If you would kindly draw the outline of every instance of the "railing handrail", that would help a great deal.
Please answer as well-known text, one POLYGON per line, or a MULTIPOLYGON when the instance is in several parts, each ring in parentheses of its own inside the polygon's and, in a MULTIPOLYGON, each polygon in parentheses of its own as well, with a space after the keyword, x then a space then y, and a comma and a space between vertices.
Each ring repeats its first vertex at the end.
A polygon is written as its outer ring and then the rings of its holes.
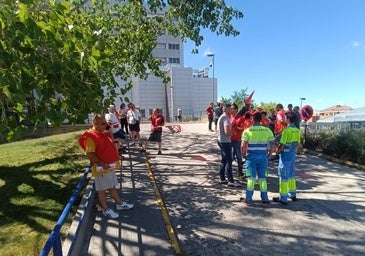
POLYGON ((52 248, 53 248, 53 254, 56 256, 62 256, 61 240, 60 231, 71 209, 82 189, 89 173, 90 173, 90 166, 85 169, 85 170, 83 175, 71 196, 68 202, 64 208, 58 220, 42 250, 40 253, 40 256, 47 256, 52 248))

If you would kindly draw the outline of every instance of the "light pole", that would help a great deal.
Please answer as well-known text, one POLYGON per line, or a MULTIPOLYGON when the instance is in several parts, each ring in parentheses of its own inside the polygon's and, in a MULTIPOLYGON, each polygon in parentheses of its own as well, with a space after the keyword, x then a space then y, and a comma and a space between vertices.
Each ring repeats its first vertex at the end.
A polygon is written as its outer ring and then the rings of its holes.
POLYGON ((305 99, 306 101, 306 98, 301 97, 299 98, 300 100, 300 108, 302 108, 302 103, 305 99))
POLYGON ((208 53, 207 56, 212 58, 212 61, 210 66, 214 67, 213 68, 213 96, 212 100, 213 99, 212 101, 215 105, 215 84, 214 80, 215 74, 214 75, 215 69, 215 54, 213 53, 208 53))

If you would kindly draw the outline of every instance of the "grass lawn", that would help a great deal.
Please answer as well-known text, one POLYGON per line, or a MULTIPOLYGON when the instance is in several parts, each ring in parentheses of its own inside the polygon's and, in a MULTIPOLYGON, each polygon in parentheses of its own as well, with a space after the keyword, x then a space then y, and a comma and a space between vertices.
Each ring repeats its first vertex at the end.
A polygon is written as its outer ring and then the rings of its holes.
MULTIPOLYGON (((77 142, 78 138, 82 132, 70 133, 0 145, 0 255, 38 255, 56 222, 64 206, 70 197, 88 162, 77 142)), ((68 225, 62 229, 66 232, 68 225)))

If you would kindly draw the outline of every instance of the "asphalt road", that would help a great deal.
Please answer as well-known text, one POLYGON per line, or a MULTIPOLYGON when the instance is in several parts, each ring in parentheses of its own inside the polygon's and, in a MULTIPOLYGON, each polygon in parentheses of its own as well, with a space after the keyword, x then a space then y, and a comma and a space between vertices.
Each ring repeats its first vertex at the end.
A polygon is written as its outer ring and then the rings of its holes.
MULTIPOLYGON (((159 189, 182 252, 187 255, 347 255, 365 255, 365 172, 347 167, 310 155, 299 155, 297 162, 297 174, 298 202, 291 202, 286 206, 272 202, 268 208, 261 207, 257 185, 254 199, 258 202, 252 207, 246 207, 238 199, 244 195, 246 183, 242 180, 237 181, 242 185, 236 189, 219 184, 218 168, 220 158, 215 132, 208 132, 206 123, 182 124, 182 133, 172 135, 166 130, 163 134, 163 155, 157 155, 157 145, 151 144, 146 154, 150 163, 159 189)), ((130 156, 126 154, 123 163, 122 197, 135 203, 135 209, 122 212, 118 220, 107 220, 101 217, 101 213, 95 210, 95 220, 90 230, 88 242, 85 246, 85 255, 174 255, 174 250, 169 239, 148 171, 145 160, 138 147, 132 147, 130 156)), ((269 197, 278 196, 277 161, 270 162, 268 182, 269 197)), ((142 125, 142 134, 148 136, 148 125, 142 125)))

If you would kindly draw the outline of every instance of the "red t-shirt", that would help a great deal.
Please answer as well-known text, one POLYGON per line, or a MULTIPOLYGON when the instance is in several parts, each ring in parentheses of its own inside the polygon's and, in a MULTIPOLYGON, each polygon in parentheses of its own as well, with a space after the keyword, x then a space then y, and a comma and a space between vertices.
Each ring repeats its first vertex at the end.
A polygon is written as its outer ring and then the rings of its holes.
POLYGON ((270 120, 270 119, 265 116, 262 117, 261 125, 267 127, 269 127, 271 121, 270 120))
POLYGON ((279 110, 277 113, 276 117, 275 128, 274 133, 276 134, 280 134, 285 127, 286 129, 286 116, 284 110, 279 110))
POLYGON ((214 108, 210 106, 208 106, 206 110, 206 111, 208 118, 213 118, 214 112, 214 108))
POLYGON ((164 124, 164 117, 161 115, 156 115, 158 116, 152 115, 151 118, 151 130, 154 131, 162 131, 162 127, 157 127, 159 126, 163 126, 164 124))
POLYGON ((243 117, 240 115, 236 115, 235 117, 231 116, 230 118, 231 122, 231 129, 233 136, 232 134, 231 139, 232 141, 236 141, 241 140, 242 135, 244 126, 244 117, 243 117))
POLYGON ((247 118, 249 119, 244 119, 244 125, 243 123, 244 130, 245 130, 253 125, 253 121, 252 118, 247 118))

